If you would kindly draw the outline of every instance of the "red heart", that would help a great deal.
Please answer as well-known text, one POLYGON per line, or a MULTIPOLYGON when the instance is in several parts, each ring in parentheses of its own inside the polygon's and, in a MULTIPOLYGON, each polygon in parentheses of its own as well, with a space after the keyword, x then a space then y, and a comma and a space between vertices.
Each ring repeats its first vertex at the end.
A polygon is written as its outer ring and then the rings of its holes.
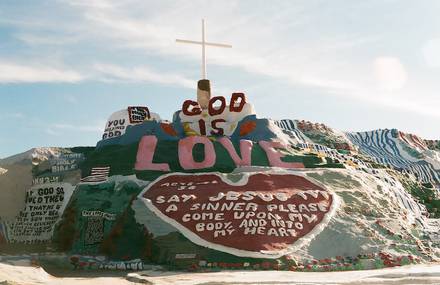
POLYGON ((205 173, 192 174, 174 173, 161 176, 144 189, 139 195, 146 205, 162 219, 175 227, 190 240, 197 244, 243 257, 270 258, 277 258, 297 249, 306 243, 323 229, 336 209, 337 201, 335 196, 319 183, 297 173, 250 172, 237 174, 205 173))

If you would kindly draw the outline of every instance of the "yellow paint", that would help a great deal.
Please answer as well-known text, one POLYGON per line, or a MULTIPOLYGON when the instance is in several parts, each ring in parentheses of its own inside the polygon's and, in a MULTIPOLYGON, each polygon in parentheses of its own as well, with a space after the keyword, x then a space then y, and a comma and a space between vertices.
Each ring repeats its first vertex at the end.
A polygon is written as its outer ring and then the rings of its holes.
POLYGON ((236 129, 237 124, 236 123, 232 123, 230 126, 230 130, 231 132, 234 131, 235 127, 236 129))
POLYGON ((183 127, 185 135, 188 136, 197 136, 198 134, 197 132, 190 127, 190 123, 189 122, 185 122, 184 124, 183 122, 183 127))

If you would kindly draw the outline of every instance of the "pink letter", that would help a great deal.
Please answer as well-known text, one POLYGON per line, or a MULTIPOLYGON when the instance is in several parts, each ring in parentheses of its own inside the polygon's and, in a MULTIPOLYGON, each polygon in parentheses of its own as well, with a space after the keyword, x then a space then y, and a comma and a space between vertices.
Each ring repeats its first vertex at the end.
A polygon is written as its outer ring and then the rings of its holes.
POLYGON ((153 163, 153 158, 157 143, 157 139, 156 136, 150 135, 148 136, 143 136, 139 144, 138 149, 136 160, 135 169, 138 170, 153 170, 166 171, 170 171, 170 166, 166 163, 153 163))
POLYGON ((252 141, 246 140, 240 140, 240 151, 242 158, 240 158, 235 149, 232 143, 229 138, 224 137, 220 137, 217 141, 226 149, 236 165, 237 166, 250 166, 251 164, 251 153, 253 144, 252 141))
POLYGON ((280 159, 285 156, 275 149, 286 149, 286 147, 283 143, 279 142, 260 141, 259 143, 266 153, 269 161, 270 166, 274 167, 291 168, 304 168, 304 164, 299 162, 284 162, 280 159))
POLYGON ((214 147, 211 141, 207 137, 195 136, 190 136, 179 141, 178 149, 179 161, 181 165, 185 170, 192 169, 196 169, 209 168, 214 166, 216 158, 214 147), (197 162, 194 160, 192 151, 194 146, 199 143, 204 144, 204 151, 205 153, 203 162, 197 162))

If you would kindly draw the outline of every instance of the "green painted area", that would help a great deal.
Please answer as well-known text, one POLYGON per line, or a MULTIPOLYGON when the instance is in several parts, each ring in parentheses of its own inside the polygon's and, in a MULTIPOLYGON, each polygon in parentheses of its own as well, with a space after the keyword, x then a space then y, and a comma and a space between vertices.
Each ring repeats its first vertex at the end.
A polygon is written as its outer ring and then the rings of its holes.
POLYGON ((125 180, 117 183, 122 183, 116 190, 114 182, 101 183, 96 185, 78 185, 64 214, 62 222, 58 226, 54 236, 61 250, 67 250, 72 253, 86 255, 105 255, 111 258, 129 258, 145 257, 145 249, 148 238, 148 234, 142 225, 137 224, 134 218, 134 213, 130 206, 133 201, 142 189, 135 183, 129 180, 125 180), (91 217, 85 217, 81 214, 84 210, 89 211, 98 211, 110 214, 115 217, 111 219, 102 218, 102 239, 97 238, 91 241, 87 238, 87 231, 92 230, 87 226, 91 217))
POLYGON ((129 175, 134 174, 134 167, 136 160, 137 148, 137 144, 133 144, 131 145, 123 146, 117 145, 107 146, 93 151, 88 154, 85 161, 81 164, 81 169, 83 173, 83 176, 87 176, 90 172, 91 168, 95 167, 104 166, 110 166, 111 170, 110 175, 129 175))
POLYGON ((338 145, 345 142, 340 139, 340 138, 332 136, 331 135, 330 133, 319 133, 319 132, 315 130, 305 131, 307 130, 302 130, 305 135, 309 138, 315 143, 334 149, 338 149, 338 145))
POLYGON ((409 193, 418 199, 420 203, 425 205, 429 213, 431 218, 440 218, 440 199, 438 195, 438 190, 434 188, 432 184, 424 184, 416 183, 408 181, 404 188, 409 189, 409 193))

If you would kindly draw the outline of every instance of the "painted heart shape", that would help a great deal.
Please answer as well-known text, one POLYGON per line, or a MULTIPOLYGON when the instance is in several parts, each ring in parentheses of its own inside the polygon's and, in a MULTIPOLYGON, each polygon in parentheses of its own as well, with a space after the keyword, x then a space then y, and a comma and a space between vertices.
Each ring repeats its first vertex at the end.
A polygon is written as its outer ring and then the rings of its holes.
POLYGON ((215 172, 194 174, 182 173, 174 173, 163 175, 148 185, 138 196, 146 206, 162 219, 175 227, 184 235, 196 244, 244 257, 267 258, 278 258, 299 248, 308 242, 325 227, 336 209, 338 202, 337 197, 328 190, 321 184, 299 173, 285 172, 250 172, 235 174, 224 174, 215 172))

